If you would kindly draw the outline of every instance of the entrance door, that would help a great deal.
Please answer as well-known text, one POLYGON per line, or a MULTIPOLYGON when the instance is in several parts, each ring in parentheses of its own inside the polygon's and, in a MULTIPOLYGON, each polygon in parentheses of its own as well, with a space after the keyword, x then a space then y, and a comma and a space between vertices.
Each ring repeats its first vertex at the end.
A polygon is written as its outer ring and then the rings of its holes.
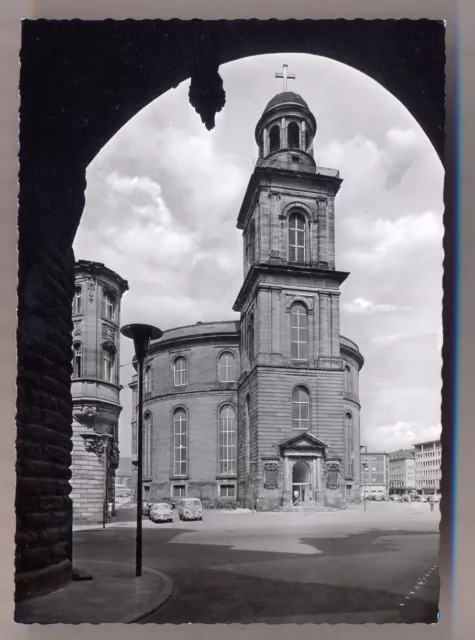
POLYGON ((310 468, 306 461, 298 461, 293 465, 292 474, 292 502, 293 506, 300 506, 308 503, 310 496, 310 468))

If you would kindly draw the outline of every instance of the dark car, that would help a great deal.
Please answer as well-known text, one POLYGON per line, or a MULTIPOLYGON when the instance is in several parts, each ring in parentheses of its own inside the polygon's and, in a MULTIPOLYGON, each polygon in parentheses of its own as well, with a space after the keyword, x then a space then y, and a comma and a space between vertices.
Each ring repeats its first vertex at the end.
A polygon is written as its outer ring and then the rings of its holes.
POLYGON ((149 517, 150 511, 152 504, 153 503, 148 502, 144 502, 142 505, 142 515, 148 517, 149 517))
POLYGON ((164 503, 169 505, 171 509, 175 509, 176 507, 176 502, 173 500, 169 498, 164 498, 159 501, 162 503, 164 503))

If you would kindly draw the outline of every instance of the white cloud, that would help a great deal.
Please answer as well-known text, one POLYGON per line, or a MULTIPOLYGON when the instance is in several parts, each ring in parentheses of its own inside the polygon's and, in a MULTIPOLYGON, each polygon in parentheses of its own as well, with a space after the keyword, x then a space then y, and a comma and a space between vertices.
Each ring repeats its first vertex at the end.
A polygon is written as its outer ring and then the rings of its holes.
POLYGON ((361 444, 367 446, 368 450, 390 452, 405 448, 409 448, 421 442, 435 440, 439 438, 441 434, 441 424, 422 426, 416 423, 410 422, 398 422, 390 425, 368 425, 362 432, 361 444))
POLYGON ((350 313, 357 314, 370 314, 383 313, 385 314, 393 312, 397 309, 396 305, 387 303, 385 304, 376 303, 362 298, 356 298, 349 302, 345 302, 342 304, 342 308, 350 313))

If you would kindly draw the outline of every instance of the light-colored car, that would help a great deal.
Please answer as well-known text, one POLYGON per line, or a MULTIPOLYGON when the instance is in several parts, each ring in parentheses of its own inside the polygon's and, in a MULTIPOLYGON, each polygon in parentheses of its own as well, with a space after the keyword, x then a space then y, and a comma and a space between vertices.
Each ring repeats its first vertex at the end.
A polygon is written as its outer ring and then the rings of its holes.
POLYGON ((170 505, 165 503, 155 503, 151 507, 149 515, 150 520, 155 523, 160 522, 173 522, 174 518, 172 510, 170 505))
POLYGON ((202 513, 203 509, 202 504, 200 499, 194 498, 184 498, 177 500, 176 507, 180 520, 202 520, 202 513))

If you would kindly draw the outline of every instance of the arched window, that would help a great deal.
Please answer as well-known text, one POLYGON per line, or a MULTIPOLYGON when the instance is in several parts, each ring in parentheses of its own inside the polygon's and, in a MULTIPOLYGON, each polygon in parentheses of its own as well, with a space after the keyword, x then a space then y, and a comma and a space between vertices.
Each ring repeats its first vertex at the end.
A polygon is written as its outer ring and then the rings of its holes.
POLYGON ((292 426, 294 429, 305 430, 309 430, 309 411, 310 399, 308 390, 302 386, 298 386, 294 388, 292 395, 292 426))
POLYGON ((152 445, 151 447, 152 439, 152 421, 150 412, 144 415, 144 428, 143 451, 143 478, 150 478, 152 471, 152 445))
POLYGON ((222 475, 232 475, 236 474, 236 415, 234 407, 228 404, 220 408, 219 417, 219 445, 220 449, 219 456, 219 473, 222 475))
POLYGON ((151 392, 152 382, 152 370, 150 365, 145 368, 144 379, 144 393, 147 394, 151 392))
POLYGON ((280 129, 279 125, 275 125, 270 129, 269 136, 269 148, 271 153, 276 150, 280 149, 280 129))
POLYGON ((248 347, 248 356, 250 361, 252 361, 254 354, 254 315, 252 312, 249 316, 248 321, 247 333, 248 333, 247 339, 248 347))
POLYGON ((102 317, 103 317, 111 321, 115 321, 116 301, 114 296, 111 292, 107 290, 103 290, 102 299, 102 317))
POLYGON ((300 213, 293 213, 289 219, 289 260, 293 262, 305 262, 305 242, 306 228, 305 219, 300 213))
POLYGON ((247 258, 249 266, 254 263, 255 259, 255 225, 253 221, 250 226, 248 234, 247 251, 247 258))
POLYGON ((288 147, 294 149, 300 149, 300 130, 298 124, 293 121, 289 123, 287 131, 288 139, 288 147))
POLYGON ((308 360, 308 312, 306 306, 301 303, 293 303, 291 310, 291 358, 295 360, 308 360))
POLYGON ((345 393, 351 392, 352 390, 351 371, 350 367, 347 364, 344 369, 344 389, 345 393))
POLYGON ((102 366, 103 380, 110 383, 114 383, 115 365, 115 353, 111 348, 107 347, 103 347, 102 352, 102 366))
POLYGON ((73 344, 73 378, 81 378, 83 373, 82 368, 82 344, 78 342, 73 344))
POLYGON ((220 382, 235 382, 236 378, 236 372, 235 359, 234 355, 230 352, 225 352, 220 355, 218 363, 218 376, 220 382))
POLYGON ((187 476, 187 416, 185 410, 182 408, 177 408, 173 414, 173 476, 187 476))
POLYGON ((80 286, 75 287, 75 292, 73 304, 73 314, 82 314, 83 312, 83 302, 82 287, 80 286))
POLYGON ((352 478, 354 474, 354 454, 353 447, 354 449, 353 434, 353 420, 351 412, 347 412, 345 416, 345 429, 346 451, 347 471, 347 475, 352 478))
POLYGON ((174 386, 180 386, 187 385, 188 381, 188 373, 187 362, 186 357, 180 356, 175 359, 174 364, 174 386))

